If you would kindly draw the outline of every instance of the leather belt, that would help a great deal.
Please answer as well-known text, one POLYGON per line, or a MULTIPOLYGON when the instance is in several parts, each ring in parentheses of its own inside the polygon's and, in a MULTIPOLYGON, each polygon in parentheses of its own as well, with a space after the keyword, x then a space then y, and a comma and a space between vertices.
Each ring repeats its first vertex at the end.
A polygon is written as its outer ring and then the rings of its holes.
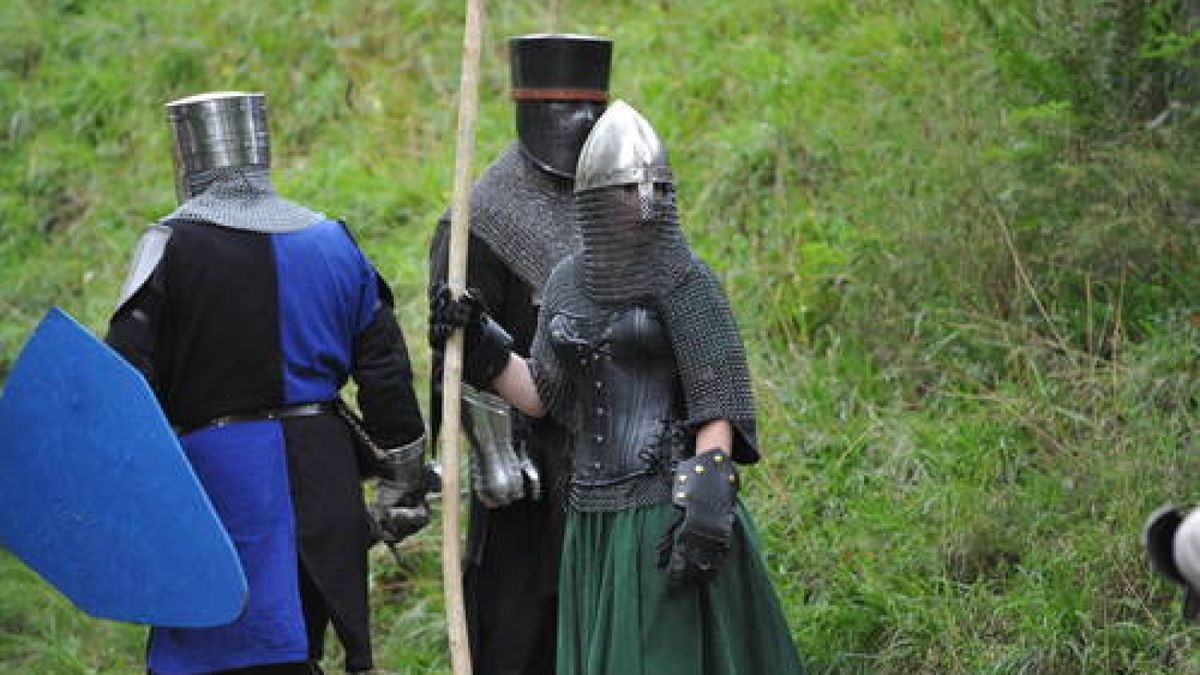
POLYGON ((314 416, 324 414, 336 414, 335 405, 331 402, 316 402, 262 409, 245 413, 235 413, 214 418, 204 423, 178 432, 182 435, 207 428, 221 428, 235 423, 283 419, 314 416))

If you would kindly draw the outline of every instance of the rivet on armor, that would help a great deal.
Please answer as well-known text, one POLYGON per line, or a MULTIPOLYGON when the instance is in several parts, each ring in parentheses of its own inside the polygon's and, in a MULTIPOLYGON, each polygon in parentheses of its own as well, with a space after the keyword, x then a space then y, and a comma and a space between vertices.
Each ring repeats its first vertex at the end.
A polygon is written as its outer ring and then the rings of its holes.
POLYGON ((686 474, 680 474, 678 478, 681 483, 686 482, 687 478, 688 478, 686 474))
POLYGON ((734 483, 736 482, 736 474, 731 474, 729 477, 729 482, 734 483))
POLYGON ((680 500, 682 500, 686 499, 687 495, 683 492, 681 491, 676 493, 676 498, 680 500))
POLYGON ((723 455, 719 453, 718 453, 714 455, 713 459, 715 463, 721 463, 724 459, 723 455))
POLYGON ((703 465, 696 465, 695 468, 695 472, 698 474, 704 473, 705 469, 703 465))

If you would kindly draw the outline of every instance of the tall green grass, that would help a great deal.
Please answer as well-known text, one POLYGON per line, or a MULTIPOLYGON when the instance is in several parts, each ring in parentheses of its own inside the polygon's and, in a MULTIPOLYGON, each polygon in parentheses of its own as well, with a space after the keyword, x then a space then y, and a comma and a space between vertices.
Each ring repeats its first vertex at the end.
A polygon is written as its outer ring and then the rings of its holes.
MULTIPOLYGON (((1150 574, 1137 547, 1140 520, 1158 502, 1196 500, 1200 390, 1200 206, 1197 202, 1197 22, 1186 1, 958 1, 778 0, 590 3, 488 2, 476 163, 480 169, 512 136, 504 36, 551 29, 608 34, 616 43, 612 90, 651 118, 671 151, 687 236, 726 281, 753 360, 766 461, 744 472, 750 501, 795 639, 817 673, 1200 673, 1195 629, 1180 623, 1174 590, 1150 574)), ((19 0, 0 7, 0 374, 45 309, 58 303, 101 332, 139 230, 174 205, 163 101, 206 89, 267 90, 281 192, 348 221, 398 294, 401 319, 422 379, 427 367, 423 294, 429 233, 449 199, 462 19, 457 2, 411 1, 176 3, 19 0)), ((18 673, 127 673, 139 668, 141 630, 84 618, 8 555, 0 558, 0 668, 18 673)), ((403 565, 377 550, 372 581, 379 662, 394 672, 445 672, 437 528, 403 545, 403 565)))

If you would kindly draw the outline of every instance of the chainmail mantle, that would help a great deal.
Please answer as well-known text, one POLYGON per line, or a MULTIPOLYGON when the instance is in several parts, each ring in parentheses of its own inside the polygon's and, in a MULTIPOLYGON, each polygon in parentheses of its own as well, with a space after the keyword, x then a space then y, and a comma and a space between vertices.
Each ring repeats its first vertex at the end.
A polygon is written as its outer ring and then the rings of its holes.
POLYGON ((232 229, 266 233, 282 233, 300 230, 325 219, 324 215, 313 211, 280 197, 271 184, 267 168, 262 166, 223 167, 188 176, 189 184, 199 191, 162 220, 193 220, 207 222, 232 229))
POLYGON ((470 199, 471 207, 470 227, 512 271, 531 287, 537 295, 557 262, 580 247, 581 243, 572 209, 572 182, 539 169, 521 151, 517 143, 513 143, 499 156, 474 185, 470 199))
MULTIPOLYGON (((717 279, 709 267, 697 258, 689 256, 690 265, 677 284, 658 297, 641 301, 656 307, 666 324, 684 391, 688 428, 694 430, 708 421, 728 419, 734 427, 733 458, 741 464, 755 463, 759 458, 756 434, 755 408, 745 352, 731 309, 717 279)), ((612 307, 603 307, 590 298, 584 283, 582 256, 577 254, 563 260, 555 269, 546 284, 538 329, 531 350, 531 368, 539 396, 552 415, 573 432, 579 429, 579 420, 571 419, 576 384, 557 358, 551 342, 551 322, 556 315, 565 314, 574 317, 608 317, 612 307)))

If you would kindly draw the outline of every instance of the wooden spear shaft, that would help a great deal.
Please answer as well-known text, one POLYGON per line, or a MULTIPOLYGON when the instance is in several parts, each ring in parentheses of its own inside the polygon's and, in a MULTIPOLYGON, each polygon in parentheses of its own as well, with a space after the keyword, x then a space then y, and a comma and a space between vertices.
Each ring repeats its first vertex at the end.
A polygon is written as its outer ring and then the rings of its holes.
MULTIPOLYGON (((460 400, 463 348, 462 331, 456 331, 446 343, 443 375, 441 440, 441 458, 443 469, 443 546, 442 550, 443 578, 448 636, 452 667, 454 675, 470 675, 471 671, 463 600, 460 543, 460 507, 459 466, 461 431, 460 400)), ((474 149, 474 131, 478 100, 479 65, 482 37, 482 0, 467 0, 457 128, 457 137, 447 280, 452 293, 457 298, 465 288, 468 235, 470 179, 470 164, 474 149)))

